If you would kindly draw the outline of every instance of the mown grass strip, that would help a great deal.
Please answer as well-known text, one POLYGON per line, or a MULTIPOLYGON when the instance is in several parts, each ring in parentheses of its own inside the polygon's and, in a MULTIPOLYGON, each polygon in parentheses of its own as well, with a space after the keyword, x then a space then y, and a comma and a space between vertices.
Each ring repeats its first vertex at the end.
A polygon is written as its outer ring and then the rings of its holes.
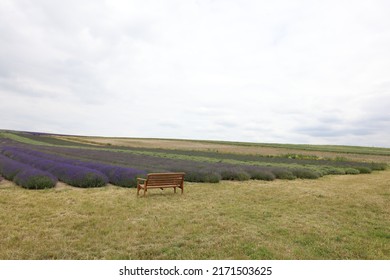
POLYGON ((39 145, 56 146, 54 145, 31 139, 18 135, 14 133, 6 132, 0 132, 0 137, 7 138, 13 140, 17 142, 34 145, 39 145))

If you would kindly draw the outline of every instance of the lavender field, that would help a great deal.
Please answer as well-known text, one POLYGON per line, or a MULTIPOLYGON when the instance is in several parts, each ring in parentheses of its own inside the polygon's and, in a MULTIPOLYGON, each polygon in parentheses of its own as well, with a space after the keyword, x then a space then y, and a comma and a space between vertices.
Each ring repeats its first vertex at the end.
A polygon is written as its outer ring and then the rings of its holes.
POLYGON ((277 179, 291 180, 296 179, 316 179, 329 174, 337 175, 369 173, 386 168, 386 164, 382 163, 353 161, 342 158, 332 159, 326 159, 315 156, 288 155, 280 156, 254 155, 245 155, 213 152, 180 150, 134 148, 110 146, 95 146, 84 144, 78 144, 51 137, 50 135, 34 133, 2 133, 0 140, 0 174, 5 178, 27 188, 34 189, 49 188, 54 186, 56 181, 60 181, 75 187, 87 188, 104 186, 108 183, 123 187, 136 187, 136 177, 143 177, 150 172, 186 172, 185 180, 191 182, 198 182, 217 183, 223 180, 262 180, 271 181, 277 179))

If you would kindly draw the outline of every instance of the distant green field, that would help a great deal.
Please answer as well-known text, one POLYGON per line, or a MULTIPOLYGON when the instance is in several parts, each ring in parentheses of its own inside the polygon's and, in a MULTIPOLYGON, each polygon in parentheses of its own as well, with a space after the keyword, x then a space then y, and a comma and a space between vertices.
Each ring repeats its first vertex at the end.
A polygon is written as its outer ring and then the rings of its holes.
POLYGON ((321 145, 299 144, 289 144, 267 143, 254 143, 240 142, 218 141, 208 141, 194 140, 209 143, 218 143, 227 145, 240 146, 256 146, 263 147, 282 148, 298 150, 309 151, 329 152, 340 153, 366 154, 371 155, 390 155, 390 148, 374 147, 354 146, 332 145, 321 145))
POLYGON ((69 141, 64 140, 55 138, 49 135, 35 135, 27 133, 15 132, 10 132, 0 131, 0 138, 5 138, 13 140, 17 142, 34 145, 60 146, 67 146, 84 147, 88 147, 89 145, 84 144, 80 143, 76 143, 69 141))

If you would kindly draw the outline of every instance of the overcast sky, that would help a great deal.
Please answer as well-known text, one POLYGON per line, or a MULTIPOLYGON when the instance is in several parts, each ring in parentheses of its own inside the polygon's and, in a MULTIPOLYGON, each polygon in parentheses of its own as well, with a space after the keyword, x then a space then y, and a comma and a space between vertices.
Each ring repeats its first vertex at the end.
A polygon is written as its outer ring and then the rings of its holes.
POLYGON ((8 129, 86 135, 226 140, 258 142, 364 145, 390 147, 390 1, 358 1, 228 0, 98 1, 72 0, 63 1, 43 0, 0 0, 0 129, 8 129))

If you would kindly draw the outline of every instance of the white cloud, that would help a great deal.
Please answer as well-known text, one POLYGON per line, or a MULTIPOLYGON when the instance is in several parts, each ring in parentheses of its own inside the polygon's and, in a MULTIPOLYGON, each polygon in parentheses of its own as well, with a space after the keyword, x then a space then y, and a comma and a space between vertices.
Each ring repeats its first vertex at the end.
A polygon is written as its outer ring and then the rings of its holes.
POLYGON ((389 146, 384 139, 390 139, 389 121, 387 112, 390 86, 390 55, 390 21, 387 14, 390 4, 386 1, 328 1, 324 2, 300 1, 165 1, 2 1, 0 5, 0 112, 7 112, 7 116, 0 119, 1 128, 67 133, 118 136, 212 139, 248 141, 375 145, 389 146), (39 107, 38 111, 29 104, 39 107))

